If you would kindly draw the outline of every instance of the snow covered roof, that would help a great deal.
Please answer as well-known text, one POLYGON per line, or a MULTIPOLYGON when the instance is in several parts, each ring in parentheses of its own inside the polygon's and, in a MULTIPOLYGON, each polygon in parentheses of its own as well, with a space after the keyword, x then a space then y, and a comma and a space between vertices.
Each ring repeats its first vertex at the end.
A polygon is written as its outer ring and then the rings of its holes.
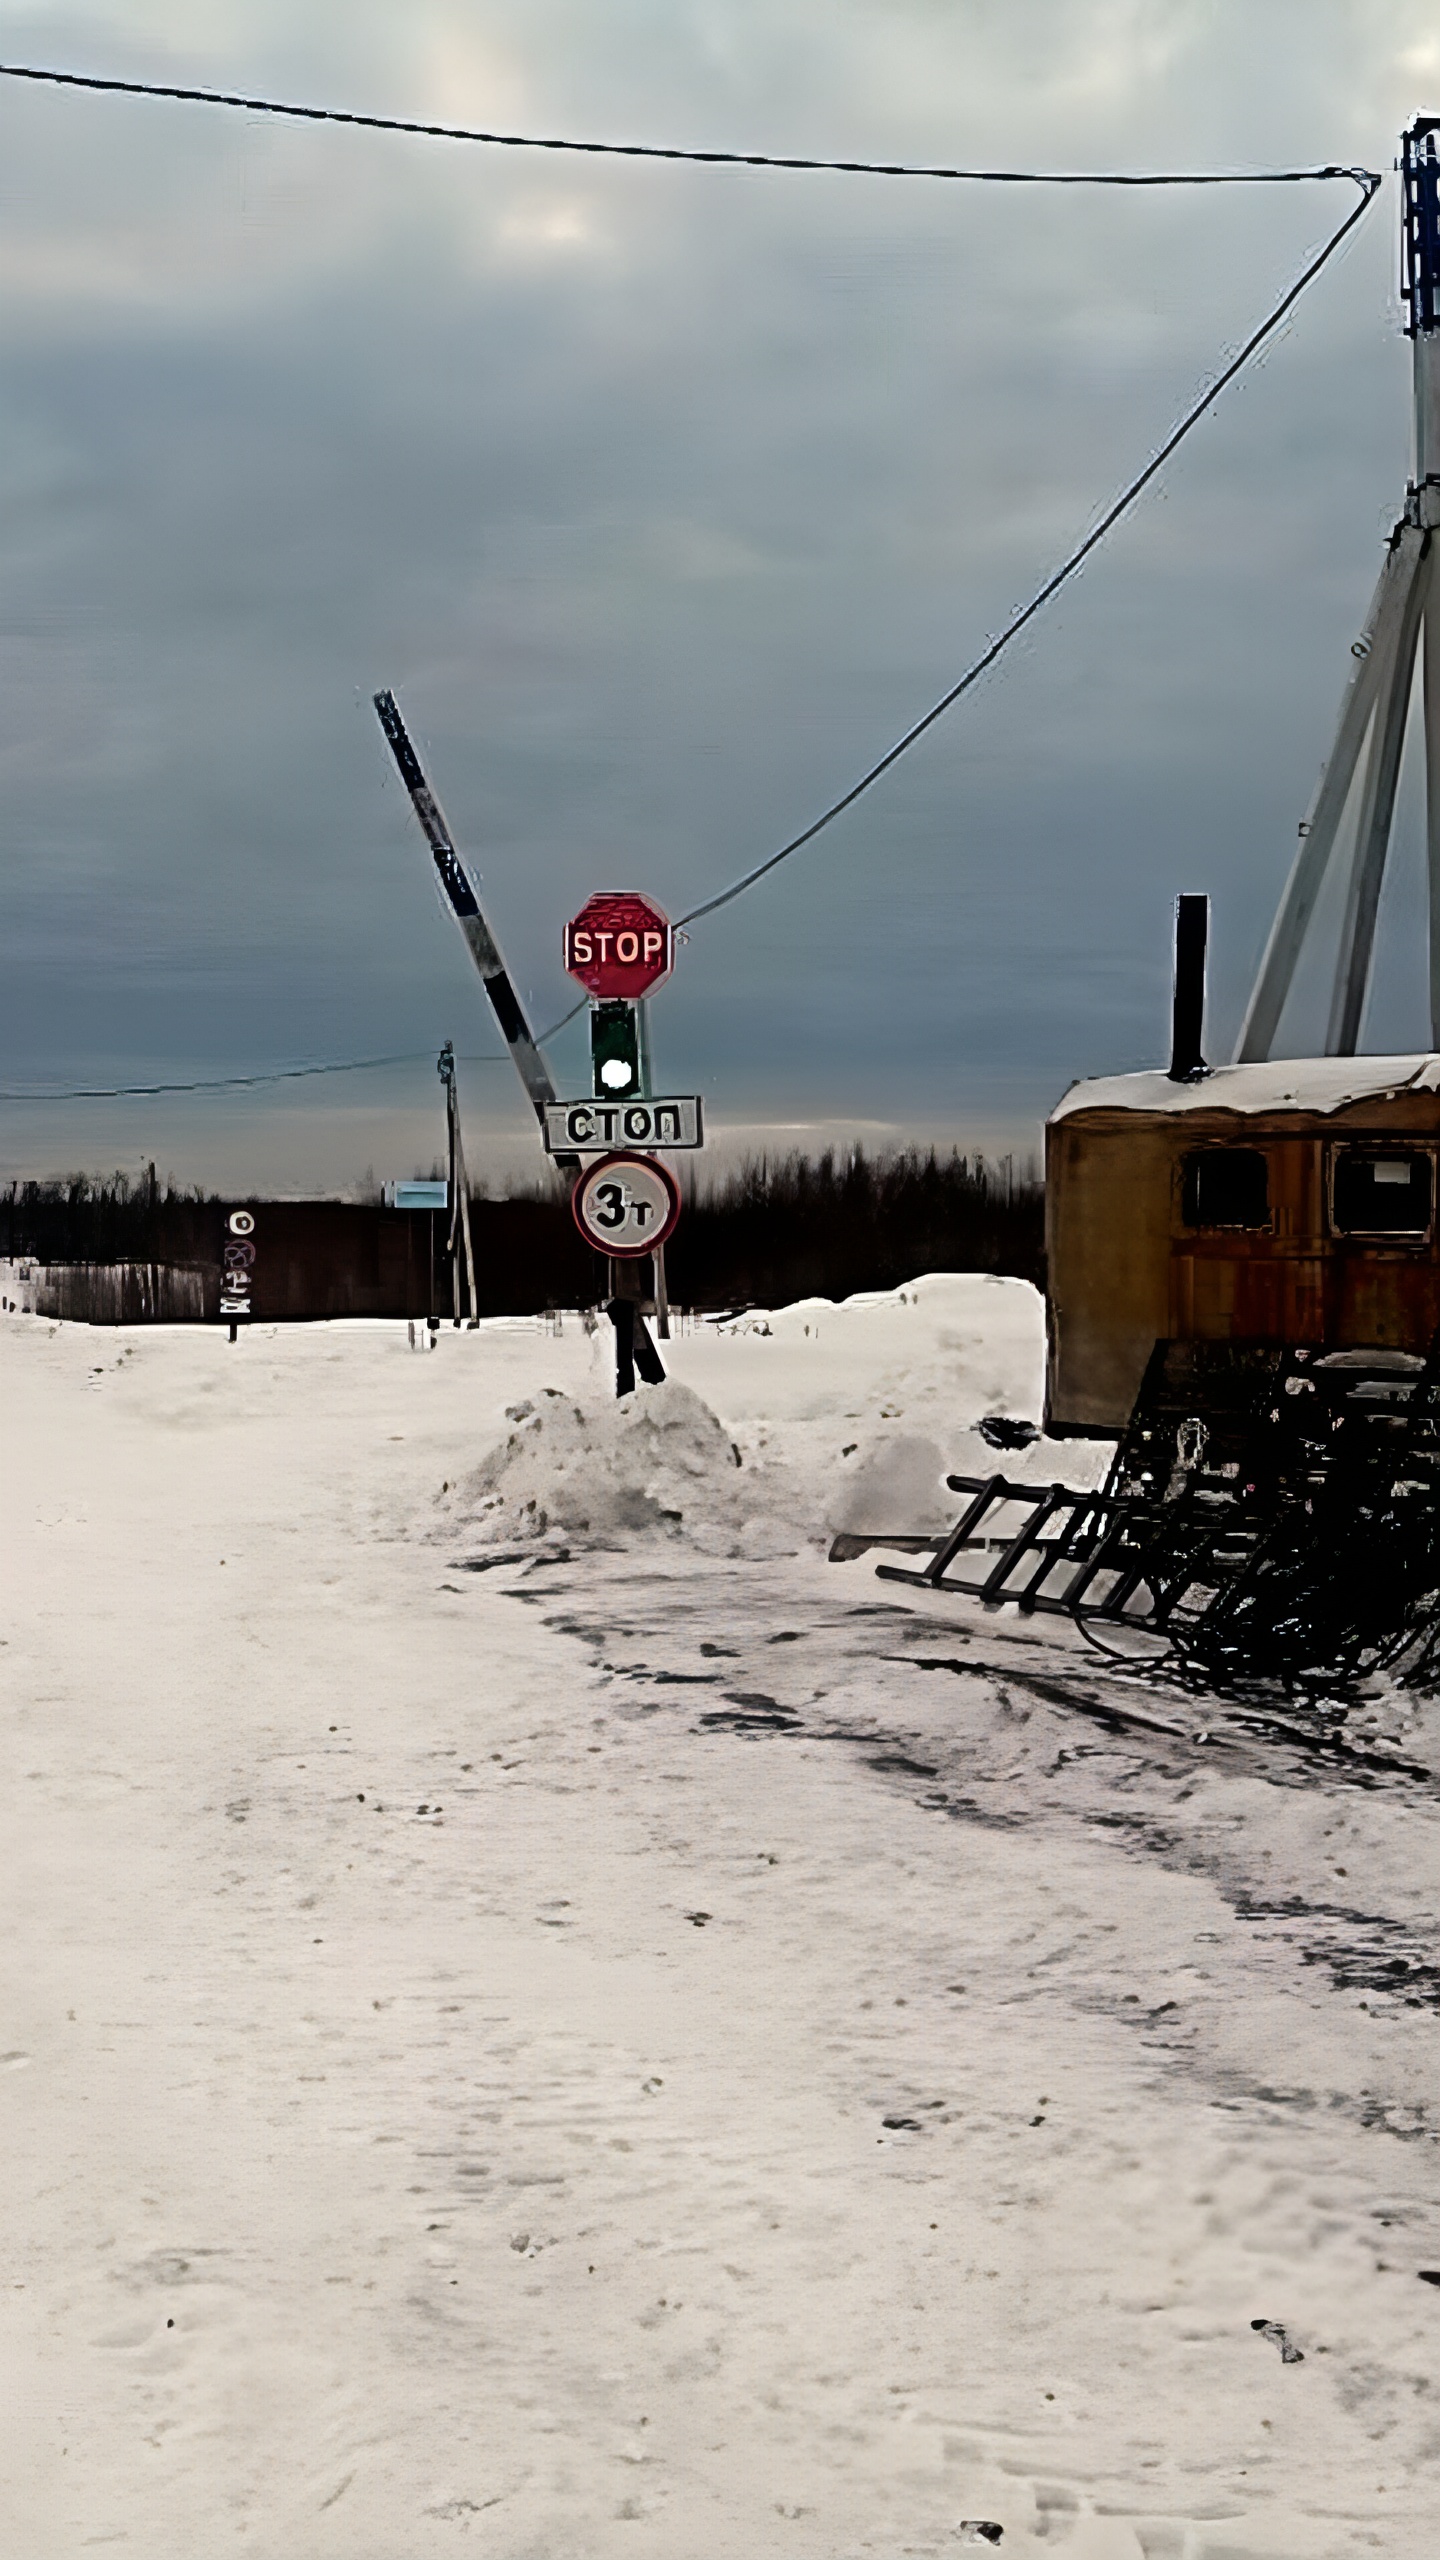
POLYGON ((1250 1115, 1288 1110, 1325 1114, 1359 1101, 1392 1099, 1401 1092, 1440 1092, 1440 1054, 1286 1059, 1218 1067, 1194 1083, 1172 1082, 1163 1070, 1079 1081, 1071 1086, 1050 1116, 1051 1125, 1081 1110, 1112 1109, 1164 1114, 1227 1111, 1250 1115))

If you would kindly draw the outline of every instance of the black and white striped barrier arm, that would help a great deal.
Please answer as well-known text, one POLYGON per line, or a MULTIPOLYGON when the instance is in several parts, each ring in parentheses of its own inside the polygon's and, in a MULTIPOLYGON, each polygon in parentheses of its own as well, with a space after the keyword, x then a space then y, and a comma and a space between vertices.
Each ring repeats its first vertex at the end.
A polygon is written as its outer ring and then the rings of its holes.
MULTIPOLYGON (((392 693, 387 689, 374 696, 375 708, 431 850, 446 897, 470 949, 496 1019, 543 1131, 546 1109, 558 1100, 546 1063, 534 1039, 500 951, 457 854, 445 817, 427 782, 392 693)), ((579 1157, 557 1155, 551 1160, 567 1171, 578 1171, 579 1157)))

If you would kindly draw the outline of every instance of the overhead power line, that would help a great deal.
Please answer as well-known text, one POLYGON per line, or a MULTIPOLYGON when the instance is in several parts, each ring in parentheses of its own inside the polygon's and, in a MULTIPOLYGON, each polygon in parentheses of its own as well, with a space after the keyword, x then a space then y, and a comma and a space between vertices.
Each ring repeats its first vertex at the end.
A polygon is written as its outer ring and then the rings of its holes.
MULTIPOLYGON (((1139 188, 1309 183, 1348 180, 1360 191, 1358 202, 1152 456, 1075 548, 960 677, 853 785, 798 834, 713 897, 691 908, 678 922, 687 925, 721 910, 815 838, 861 798, 989 669, 1089 558, 1300 299, 1362 217, 1383 181, 1375 170, 1338 164, 1243 171, 1046 171, 834 159, 507 133, 286 102, 240 93, 0 63, 1 77, 81 90, 217 106, 244 112, 496 147, 695 164, 998 184, 1139 188)), ((119 1092, 218 1089, 223 1085, 283 1080, 269 1076, 220 1080, 183 1087, 105 1089, 104 1095, 0 1096, 5 1099, 105 1098, 119 1092)), ((582 1009, 577 1005, 540 1038, 551 1038, 582 1009)), ((285 1071, 286 1075, 352 1071, 345 1067, 285 1071)))
MULTIPOLYGON (((111 1087, 0 1091, 0 1101, 15 1103, 144 1097, 251 1087, 296 1080, 414 1064, 433 1059, 433 1052, 427 1051, 204 1079, 111 1087)), ((504 1053, 484 1053, 464 1062, 469 1063, 504 1063, 504 1053)))
POLYGON ((996 662, 1004 651, 1079 570, 1299 300, 1367 210, 1382 181, 1376 173, 1356 170, 1335 173, 1351 177, 1361 190, 1360 197, 1331 237, 1282 295, 1215 380, 1193 404, 1143 469, 1134 477, 1078 545, 970 665, 960 679, 842 794, 803 830, 721 892, 690 909, 678 922, 686 926, 725 907, 812 840, 857 802, 996 662))
POLYGON ((0 63, 0 77, 88 91, 215 106, 257 114, 501 148, 691 164, 984 183, 1137 188, 1306 183, 1345 177, 1367 180, 1374 174, 1332 165, 1241 171, 1162 171, 1158 172, 1021 170, 802 156, 504 132, 297 103, 204 88, 0 63))
MULTIPOLYGON (((254 1087, 296 1080, 434 1062, 434 1049, 351 1061, 322 1063, 280 1070, 255 1071, 231 1076, 126 1086, 0 1090, 0 1103, 45 1103, 86 1099, 137 1098, 254 1087)), ((508 1052, 458 1053, 457 1063, 468 1065, 507 1064, 508 1052)), ((588 1000, 584 998, 539 1036, 542 1041, 550 1040, 583 1010, 588 1000)))

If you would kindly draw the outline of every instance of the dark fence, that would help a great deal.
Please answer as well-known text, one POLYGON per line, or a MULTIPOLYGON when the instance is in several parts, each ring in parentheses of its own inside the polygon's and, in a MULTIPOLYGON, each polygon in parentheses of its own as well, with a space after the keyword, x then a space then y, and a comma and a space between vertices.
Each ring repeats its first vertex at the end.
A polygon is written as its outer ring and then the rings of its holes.
POLYGON ((436 1302, 434 1239, 447 1223, 430 1212, 396 1210, 365 1204, 254 1201, 244 1204, 250 1222, 243 1240, 231 1236, 225 1207, 215 1209, 216 1263, 239 1250, 254 1260, 247 1265, 247 1292, 254 1321, 290 1321, 337 1317, 417 1316, 430 1313, 436 1302))
MULTIPOLYGON (((24 1256, 49 1269, 47 1310, 111 1322, 187 1320, 179 1308, 216 1320, 229 1211, 248 1208, 252 1313, 255 1321, 347 1316, 449 1316, 452 1304, 444 1215, 334 1202, 226 1201, 116 1177, 110 1181, 29 1182, 0 1193, 0 1256, 24 1256)), ((856 1152, 752 1160, 731 1174, 694 1185, 666 1254, 669 1295, 676 1306, 713 1309, 890 1288, 931 1270, 993 1272, 1043 1282, 1043 1196, 1040 1181, 1008 1164, 931 1151, 876 1159, 856 1152)), ((512 1315, 596 1303, 605 1295, 605 1266, 578 1235, 559 1181, 507 1200, 471 1199, 471 1223, 480 1314, 512 1315)))
POLYGON ((207 1291, 208 1273, 201 1267, 149 1262, 83 1263, 40 1266, 33 1288, 33 1309, 37 1314, 66 1320, 125 1325, 148 1323, 198 1323, 214 1312, 219 1290, 207 1291))

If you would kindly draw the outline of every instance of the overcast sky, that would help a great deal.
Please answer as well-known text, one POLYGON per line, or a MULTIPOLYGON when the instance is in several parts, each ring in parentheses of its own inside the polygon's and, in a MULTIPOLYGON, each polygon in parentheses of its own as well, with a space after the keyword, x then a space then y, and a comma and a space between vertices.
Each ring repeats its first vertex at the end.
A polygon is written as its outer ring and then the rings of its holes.
MULTIPOLYGON (((8 1087, 157 1080, 404 1052, 414 1067, 193 1102, 0 1106, 0 1173, 160 1161, 188 1180, 323 1189, 428 1163, 441 1127, 433 1049, 494 1050, 493 1030, 369 705, 392 685, 538 1025, 566 1009, 560 926, 592 888, 633 885, 680 913, 805 824, 947 685, 1110 500, 1347 208, 1343 187, 1126 195, 636 165, 487 150, 0 82, 0 557, 3 561, 0 1081, 8 1087)), ((1409 468, 1409 348, 1399 329, 1394 175, 1380 202, 1277 340, 1023 644, 846 819, 695 936, 654 1008, 660 1078, 736 1131, 858 1129, 1024 1148, 1070 1079, 1163 1059, 1173 896, 1205 888, 1215 901, 1211 1054, 1227 1055, 1409 468)), ((509 129, 810 154, 1101 168, 1367 162, 1390 173, 1401 126, 1440 105, 1440 36, 1431 0, 404 0, 35 0, 0 7, 4 58, 509 129)), ((1416 776, 1365 1047, 1425 1043, 1416 776)), ((525 1107, 509 1065, 473 1065, 463 1083, 478 1168, 531 1162, 525 1107)), ((571 1030, 552 1053, 562 1091, 585 1088, 583 1041, 571 1030)), ((1298 1005, 1285 1046, 1317 1038, 1298 1005)))

